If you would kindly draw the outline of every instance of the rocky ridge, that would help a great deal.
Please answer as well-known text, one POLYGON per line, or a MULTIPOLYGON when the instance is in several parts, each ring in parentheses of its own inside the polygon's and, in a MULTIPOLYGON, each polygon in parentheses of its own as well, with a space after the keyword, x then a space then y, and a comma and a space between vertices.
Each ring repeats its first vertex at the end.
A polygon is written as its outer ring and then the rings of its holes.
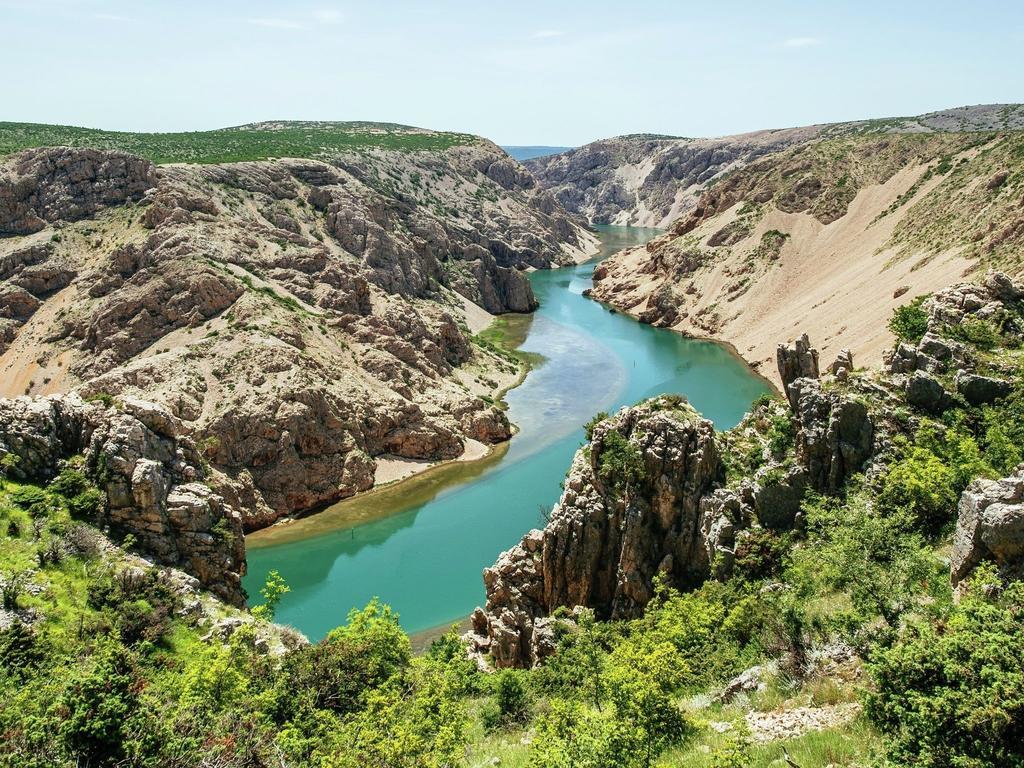
POLYGON ((470 302, 492 313, 531 310, 536 304, 522 270, 570 263, 589 251, 594 240, 522 168, 490 143, 478 139, 434 150, 353 149, 324 159, 286 159, 222 164, 158 166, 120 151, 60 148, 31 149, 0 161, 0 249, 0 367, 6 396, 76 391, 88 397, 147 399, 168 410, 214 468, 230 479, 247 530, 269 524, 280 516, 331 502, 373 486, 376 456, 437 460, 458 457, 470 441, 487 444, 509 438, 510 424, 490 400, 519 375, 518 362, 474 341, 465 317, 470 302))
POLYGON ((676 219, 701 206, 701 192, 724 175, 784 150, 824 139, 878 135, 1018 131, 1024 129, 1024 105, 998 104, 961 107, 912 117, 901 117, 768 130, 714 138, 690 138, 637 134, 599 140, 564 153, 532 159, 525 162, 543 187, 551 191, 567 209, 586 216, 592 223, 658 227, 670 227, 676 219))

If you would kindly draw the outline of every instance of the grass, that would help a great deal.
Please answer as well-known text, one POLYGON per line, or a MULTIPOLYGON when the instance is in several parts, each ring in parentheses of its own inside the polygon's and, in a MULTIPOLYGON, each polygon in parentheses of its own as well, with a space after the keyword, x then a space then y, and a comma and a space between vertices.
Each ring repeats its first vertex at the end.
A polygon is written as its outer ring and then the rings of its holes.
POLYGON ((491 325, 473 337, 475 342, 498 353, 504 357, 510 357, 526 367, 527 371, 540 366, 546 359, 543 355, 518 349, 525 341, 533 317, 529 315, 503 315, 495 318, 491 325))
MULTIPOLYGON (((810 732, 798 737, 761 744, 750 744, 743 748, 739 764, 747 768, 786 768, 785 753, 801 768, 824 768, 828 766, 865 766, 876 756, 882 754, 881 737, 861 718, 839 728, 810 732)), ((737 737, 734 732, 718 733, 708 728, 700 732, 697 737, 683 746, 663 754, 658 765, 682 768, 712 768, 723 764, 716 754, 731 746, 737 748, 737 737)))
POLYGON ((313 158, 330 156, 346 151, 375 148, 405 151, 436 151, 473 143, 478 140, 470 134, 422 131, 394 124, 355 122, 328 122, 306 123, 293 122, 265 123, 208 131, 169 133, 128 133, 59 125, 0 122, 0 156, 30 148, 48 146, 66 146, 121 150, 146 158, 158 164, 177 163, 229 163, 283 157, 313 158))

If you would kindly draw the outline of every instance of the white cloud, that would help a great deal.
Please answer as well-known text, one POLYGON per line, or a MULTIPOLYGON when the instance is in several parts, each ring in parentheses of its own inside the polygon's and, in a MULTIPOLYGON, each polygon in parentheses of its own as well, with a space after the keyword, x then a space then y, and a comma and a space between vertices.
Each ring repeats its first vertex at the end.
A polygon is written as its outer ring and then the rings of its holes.
POLYGON ((783 44, 785 47, 796 48, 814 47, 822 44, 822 40, 815 37, 796 37, 785 40, 783 44))
POLYGON ((343 13, 337 9, 321 9, 313 12, 313 17, 319 24, 337 24, 343 21, 344 17, 343 13))
POLYGON ((303 29, 307 26, 300 22, 288 19, 272 18, 254 18, 248 20, 248 23, 257 26, 268 28, 288 30, 298 30, 303 29))
POLYGON ((558 30, 546 29, 539 30, 531 36, 535 39, 545 39, 559 37, 564 33, 558 30))
POLYGON ((127 22, 133 20, 128 17, 122 15, 107 13, 96 13, 93 17, 99 20, 118 22, 127 22))

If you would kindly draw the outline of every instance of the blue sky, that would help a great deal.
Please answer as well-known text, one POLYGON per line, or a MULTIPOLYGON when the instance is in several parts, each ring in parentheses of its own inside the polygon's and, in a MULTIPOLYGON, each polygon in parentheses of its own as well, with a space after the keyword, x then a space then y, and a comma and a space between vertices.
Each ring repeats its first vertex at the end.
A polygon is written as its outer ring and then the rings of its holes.
POLYGON ((504 144, 575 144, 622 133, 653 132, 692 136, 720 135, 761 128, 916 113, 973 103, 1024 101, 1024 2, 967 2, 728 2, 601 2, 388 1, 270 2, 266 0, 0 0, 0 69, 5 75, 0 102, 0 120, 54 122, 127 130, 193 130, 234 125, 262 119, 361 119, 390 121, 477 133, 504 144))

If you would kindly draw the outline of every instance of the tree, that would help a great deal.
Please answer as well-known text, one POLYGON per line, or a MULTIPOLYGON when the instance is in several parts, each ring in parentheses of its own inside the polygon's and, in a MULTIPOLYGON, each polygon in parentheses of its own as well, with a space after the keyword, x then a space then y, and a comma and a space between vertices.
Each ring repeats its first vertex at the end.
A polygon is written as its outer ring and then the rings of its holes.
POLYGON ((291 591, 290 588, 277 570, 271 570, 267 575, 264 585, 259 591, 265 602, 253 608, 251 614, 257 618, 272 622, 277 608, 284 595, 291 591))
POLYGON ((896 308, 888 324, 890 330, 899 340, 918 343, 927 331, 928 325, 928 315, 922 305, 929 296, 923 295, 915 298, 908 304, 896 308))
POLYGON ((687 664, 674 645, 642 634, 638 634, 620 643, 609 656, 608 685, 616 719, 622 732, 630 733, 639 745, 638 764, 647 768, 663 749, 681 741, 687 730, 685 718, 672 697, 688 673, 687 664))

